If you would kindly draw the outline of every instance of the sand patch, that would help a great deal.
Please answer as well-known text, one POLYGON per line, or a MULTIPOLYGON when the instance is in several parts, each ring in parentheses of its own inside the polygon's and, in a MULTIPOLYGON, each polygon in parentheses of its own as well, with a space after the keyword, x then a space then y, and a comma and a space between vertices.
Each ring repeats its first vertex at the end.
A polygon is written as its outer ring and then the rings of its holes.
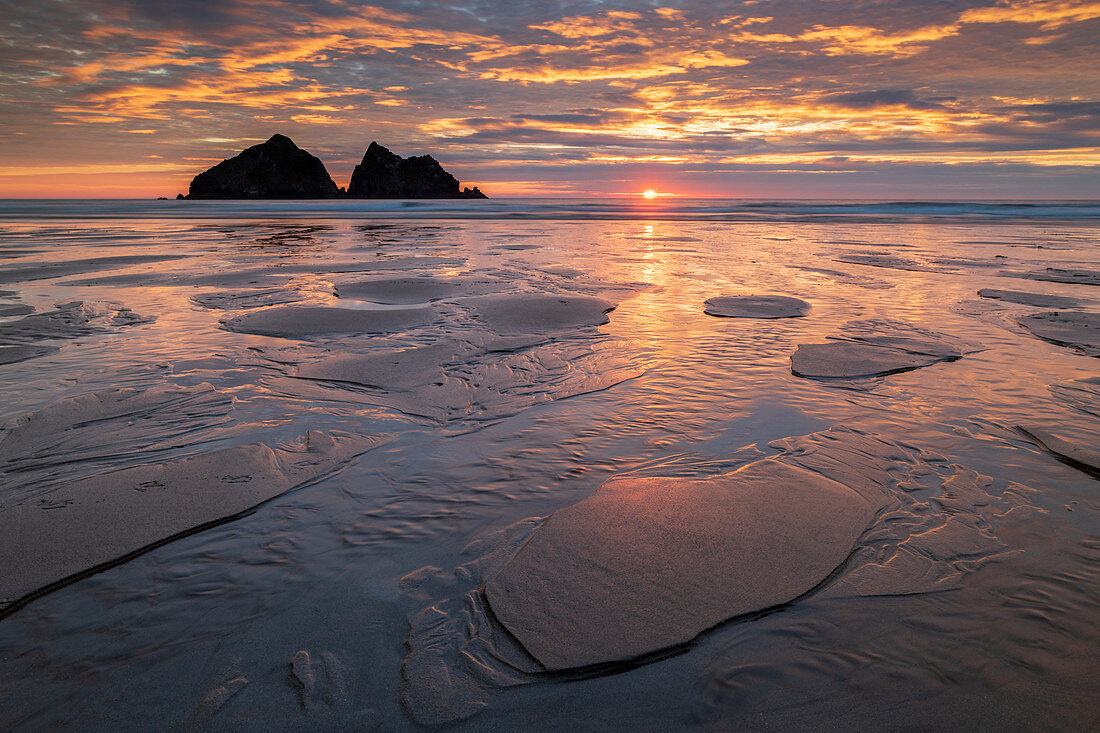
POLYGON ((0 346, 0 365, 16 363, 48 354, 56 352, 60 349, 54 346, 38 345, 11 345, 9 346, 0 346))
POLYGON ((23 304, 14 304, 8 305, 0 304, 0 317, 10 317, 26 315, 34 312, 35 308, 31 306, 23 304))
POLYGON ((384 304, 398 305, 424 303, 443 299, 464 292, 467 282, 457 280, 445 280, 423 277, 425 278, 392 278, 343 283, 337 286, 336 293, 338 297, 384 304))
POLYGON ((1077 349, 1089 356, 1100 356, 1100 314, 1077 311, 1058 311, 1025 316, 1018 320, 1019 324, 1037 337, 1056 344, 1077 349))
POLYGON ((344 334, 372 334, 395 333, 428 323, 434 318, 435 312, 428 308, 391 309, 383 310, 363 310, 318 306, 286 306, 271 308, 242 315, 222 322, 224 326, 229 331, 294 339, 300 339, 318 336, 344 334))
POLYGON ((16 267, 0 267, 0 283, 22 282, 54 278, 103 270, 116 269, 133 265, 184 259, 194 255, 127 255, 92 258, 59 262, 21 263, 16 267))
POLYGON ((192 296, 191 301, 196 304, 206 308, 231 310, 264 307, 293 303, 302 300, 302 295, 299 291, 280 288, 259 289, 206 293, 192 296))
POLYGON ((1082 467, 1093 472, 1100 472, 1100 451, 1093 446, 1071 441, 1034 426, 1016 426, 1024 433, 1052 453, 1067 460, 1072 465, 1082 467))
POLYGON ((858 253, 842 255, 834 259, 838 262, 888 269, 918 272, 944 272, 944 268, 923 264, 914 260, 894 255, 878 254, 867 254, 858 253))
POLYGON ((129 286, 200 287, 244 288, 255 287, 273 287, 285 284, 289 279, 290 275, 280 274, 276 268, 252 268, 241 270, 218 272, 207 272, 202 274, 184 273, 127 273, 91 277, 65 281, 65 286, 129 286))
POLYGON ((595 297, 567 295, 528 294, 511 294, 481 297, 467 301, 471 308, 471 313, 478 322, 500 333, 537 333, 603 325, 610 321, 606 314, 615 308, 613 303, 595 297))
POLYGON ((0 613, 9 612, 34 597, 167 542, 236 517, 285 492, 326 475, 379 441, 373 439, 310 432, 296 443, 272 448, 262 444, 243 445, 154 465, 146 465, 74 481, 40 499, 0 508, 0 556, 5 557, 5 572, 0 577, 0 613))
POLYGON ((493 339, 484 344, 451 341, 420 347, 363 354, 344 354, 298 365, 294 377, 319 383, 313 388, 273 380, 271 384, 297 396, 362 402, 395 409, 407 415, 441 421, 457 419, 491 420, 512 415, 534 405, 602 390, 644 374, 646 366, 629 357, 627 345, 617 342, 574 341, 530 344, 525 338, 521 344, 507 344, 493 339))
POLYGON ((1028 279, 1073 284, 1100 286, 1100 271, 1076 268, 1061 268, 1049 267, 1040 271, 1028 273, 1004 273, 1010 276, 1022 277, 1028 279))
POLYGON ((15 321, 0 323, 0 345, 45 339, 72 339, 103 331, 109 331, 119 327, 152 322, 155 318, 142 316, 125 307, 110 302, 75 301, 58 305, 51 311, 36 313, 15 321))
MULTIPOLYGON (((352 262, 278 264, 267 267, 254 267, 216 272, 200 272, 165 273, 151 272, 96 276, 65 281, 65 285, 82 286, 115 285, 152 285, 176 287, 218 287, 234 289, 281 287, 292 277, 303 275, 327 275, 378 272, 412 272, 443 267, 457 267, 466 263, 463 258, 427 257, 403 257, 352 262)), ((76 274, 84 270, 78 270, 69 274, 76 274)))
POLYGON ((968 268, 990 268, 1003 266, 1003 256, 998 256, 991 259, 982 259, 963 257, 937 257, 930 260, 931 264, 955 269, 968 268))
POLYGON ((192 445, 219 435, 233 404, 233 398, 204 383, 191 387, 160 385, 143 390, 123 388, 107 389, 60 399, 39 410, 9 421, 0 433, 0 487, 5 501, 37 495, 48 488, 49 478, 79 475, 77 464, 97 464, 100 470, 111 461, 145 459, 156 452, 192 445))
POLYGON ((872 289, 887 289, 896 287, 894 283, 885 282, 868 277, 831 269, 808 266, 799 266, 791 265, 792 269, 823 276, 841 284, 850 285, 872 289))
POLYGON ((484 589, 493 614, 548 671, 631 659, 688 641, 728 618, 787 603, 814 588, 842 563, 873 518, 876 508, 849 488, 816 474, 772 460, 763 460, 721 478, 706 480, 647 478, 611 480, 585 500, 554 513, 484 589))
POLYGON ((612 303, 589 296, 524 295, 488 296, 463 301, 473 312, 467 323, 484 328, 456 331, 453 338, 414 348, 377 350, 366 353, 343 353, 310 361, 294 357, 286 370, 294 379, 272 379, 266 384, 294 397, 366 403, 394 409, 407 415, 439 421, 461 419, 490 420, 513 415, 533 405, 605 389, 643 374, 647 366, 634 358, 631 345, 582 331, 585 326, 607 322, 612 303))
MULTIPOLYGON (((729 599, 727 609, 761 592, 753 603, 764 603, 795 574, 813 586, 794 603, 864 596, 933 593, 959 587, 966 575, 1006 550, 989 528, 1003 516, 1027 511, 1011 490, 1003 498, 989 493, 992 480, 933 454, 853 430, 834 429, 768 443, 779 455, 764 459, 756 448, 741 450, 740 468, 719 476, 645 476, 645 470, 607 480, 592 496, 545 519, 531 518, 475 540, 462 553, 470 559, 452 571, 428 566, 401 579, 401 588, 424 609, 412 618, 403 668, 402 702, 418 722, 436 725, 474 716, 499 689, 534 683, 546 684, 619 672, 692 648, 658 646, 669 639, 662 620, 683 618, 682 632, 698 622, 691 604, 720 617, 719 599, 729 599), (515 601, 522 612, 515 626, 549 619, 548 634, 531 637, 555 642, 544 652, 551 661, 566 653, 584 661, 626 648, 657 651, 628 661, 545 675, 546 668, 499 620, 490 588, 522 566, 532 572, 515 576, 531 595, 515 601), (814 532, 815 520, 805 506, 833 507, 841 518, 814 532), (743 491, 760 513, 744 514, 735 500, 743 491), (598 628, 592 651, 572 643, 598 628), (740 544, 759 536, 759 555, 740 544), (591 598, 580 590, 596 578, 607 587, 591 587, 591 598), (626 490, 621 498, 611 494, 617 484, 626 490), (584 521, 605 518, 605 527, 584 521), (823 582, 814 585, 810 576, 819 573, 823 582), (776 529, 768 535, 758 521, 776 529)), ((757 614, 734 616, 728 623, 756 624, 757 614)), ((665 461, 649 470, 668 471, 665 461)))
POLYGON ((852 378, 881 376, 916 369, 945 360, 924 355, 914 354, 898 349, 888 349, 865 344, 846 342, 831 342, 819 344, 802 344, 791 357, 791 371, 798 376, 816 378, 852 378))
POLYGON ((1067 384, 1051 386, 1051 393, 1071 406, 1081 411, 1100 418, 1100 377, 1078 380, 1067 384))
POLYGON ((810 304, 797 298, 778 295, 741 295, 739 296, 721 296, 708 299, 704 304, 704 312, 708 315, 722 317, 771 319, 802 317, 809 312, 810 304))
POLYGON ((823 344, 800 344, 791 358, 791 370, 796 376, 830 379, 847 379, 883 376, 959 359, 967 352, 968 347, 960 342, 945 335, 903 324, 869 321, 849 324, 848 333, 823 344))
POLYGON ((353 383, 389 390, 399 390, 426 386, 443 381, 443 364, 450 362, 466 350, 456 343, 446 343, 403 350, 364 354, 346 354, 326 358, 298 366, 297 376, 306 379, 353 383))
POLYGON ((1069 297, 1039 294, 1017 291, 985 288, 978 291, 978 295, 983 298, 1000 300, 1013 303, 1043 308, 1071 308, 1078 307, 1082 302, 1078 299, 1069 297))

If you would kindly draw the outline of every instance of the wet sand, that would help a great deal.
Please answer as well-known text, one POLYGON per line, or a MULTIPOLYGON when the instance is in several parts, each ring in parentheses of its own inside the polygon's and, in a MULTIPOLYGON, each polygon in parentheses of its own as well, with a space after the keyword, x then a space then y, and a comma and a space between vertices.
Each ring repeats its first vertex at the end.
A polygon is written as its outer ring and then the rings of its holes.
POLYGON ((704 221, 506 221, 317 219, 306 224, 252 215, 231 221, 171 219, 42 222, 9 218, 0 234, 0 423, 0 673, 0 727, 7 729, 255 728, 525 730, 543 727, 638 730, 896 729, 1085 729, 1095 717, 1098 499, 1100 395, 1095 286, 1100 268, 1095 228, 1058 224, 735 223, 704 221))

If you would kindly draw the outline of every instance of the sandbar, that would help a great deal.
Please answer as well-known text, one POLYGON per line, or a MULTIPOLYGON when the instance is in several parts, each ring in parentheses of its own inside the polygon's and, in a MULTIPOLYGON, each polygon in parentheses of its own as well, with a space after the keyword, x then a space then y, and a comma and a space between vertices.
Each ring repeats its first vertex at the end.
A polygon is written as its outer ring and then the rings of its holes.
POLYGON ((609 479, 591 496, 550 516, 483 590, 495 616, 548 671, 627 660, 687 642, 724 620, 791 602, 820 584, 843 562, 874 517, 876 508, 854 491, 821 475, 768 458, 714 479, 656 478, 609 479))

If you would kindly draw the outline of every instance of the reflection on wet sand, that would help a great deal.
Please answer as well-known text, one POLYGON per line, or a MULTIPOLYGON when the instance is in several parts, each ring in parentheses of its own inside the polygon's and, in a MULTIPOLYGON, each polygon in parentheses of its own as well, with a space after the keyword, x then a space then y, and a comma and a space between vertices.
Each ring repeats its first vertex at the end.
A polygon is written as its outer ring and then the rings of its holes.
POLYGON ((984 728, 1082 728, 1090 721, 1097 601, 1095 457, 1100 410, 1091 276, 1098 271, 1094 229, 1057 224, 732 223, 658 220, 372 221, 334 219, 49 222, 9 219, 0 235, 0 384, 0 550, 11 566, 0 581, 0 662, 0 727, 53 728, 79 720, 84 727, 301 727, 407 729, 434 723, 472 730, 518 730, 612 720, 621 728, 806 729, 826 719, 851 728, 885 728, 900 718, 943 730, 970 724, 977 704, 984 728))

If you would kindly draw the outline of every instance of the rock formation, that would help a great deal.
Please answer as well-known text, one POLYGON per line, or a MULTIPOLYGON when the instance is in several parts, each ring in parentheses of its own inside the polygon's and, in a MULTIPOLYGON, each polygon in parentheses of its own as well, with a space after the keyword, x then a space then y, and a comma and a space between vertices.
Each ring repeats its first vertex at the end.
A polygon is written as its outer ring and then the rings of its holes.
POLYGON ((402 158, 376 142, 372 141, 365 153, 361 163, 355 167, 347 192, 348 198, 488 198, 476 188, 459 190, 459 182, 455 177, 445 171, 436 160, 429 155, 402 158))
POLYGON ((310 199, 339 197, 341 193, 325 168, 321 160, 300 148, 288 137, 276 134, 264 143, 247 148, 238 155, 226 160, 196 176, 191 182, 187 199, 310 199))
POLYGON ((179 194, 176 199, 305 199, 328 198, 488 198, 476 188, 459 190, 459 181, 448 173, 429 155, 402 158, 375 142, 370 144, 360 164, 355 167, 347 192, 336 186, 321 160, 296 146, 288 137, 276 134, 264 143, 251 147, 196 176, 192 181, 187 195, 179 194))

